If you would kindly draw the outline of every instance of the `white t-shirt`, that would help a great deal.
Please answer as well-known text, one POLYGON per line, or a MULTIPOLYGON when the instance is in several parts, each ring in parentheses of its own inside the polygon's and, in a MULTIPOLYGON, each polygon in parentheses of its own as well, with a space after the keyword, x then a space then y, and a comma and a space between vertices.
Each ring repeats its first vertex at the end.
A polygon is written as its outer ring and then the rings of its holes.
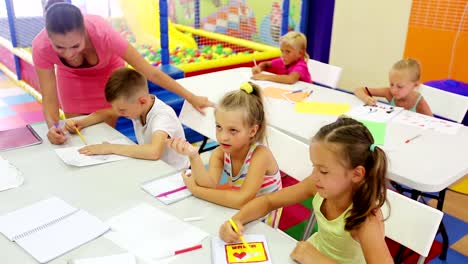
MULTIPOLYGON (((146 117, 146 124, 143 126, 140 120, 132 119, 136 138, 139 144, 151 144, 153 134, 157 131, 162 131, 168 134, 170 138, 181 138, 185 139, 185 135, 181 124, 173 109, 154 96, 155 100, 153 105, 146 117)), ((161 160, 177 169, 181 169, 188 168, 189 164, 188 157, 178 154, 173 150, 166 146, 163 154, 161 160)))

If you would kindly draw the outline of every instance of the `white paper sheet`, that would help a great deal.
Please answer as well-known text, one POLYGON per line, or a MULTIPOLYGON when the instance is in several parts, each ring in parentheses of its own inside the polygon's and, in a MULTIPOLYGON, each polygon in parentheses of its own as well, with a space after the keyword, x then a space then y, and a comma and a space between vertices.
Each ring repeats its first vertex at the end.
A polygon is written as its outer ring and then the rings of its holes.
POLYGON ((375 106, 363 105, 358 106, 354 107, 349 111, 345 115, 358 119, 379 122, 387 122, 394 117, 400 113, 404 109, 402 107, 398 107, 378 102, 375 106))
POLYGON ((24 178, 21 173, 16 167, 11 164, 6 160, 5 160, 0 157, 0 191, 7 190, 13 188, 15 188, 23 184, 24 180, 24 178))
POLYGON ((404 111, 399 115, 392 120, 392 122, 395 122, 424 129, 429 129, 445 134, 456 134, 463 125, 453 122, 448 121, 441 119, 409 111, 404 111))
MULTIPOLYGON (((113 154, 109 155, 97 155, 87 156, 79 153, 79 149, 83 148, 83 146, 75 146, 71 147, 59 148, 55 149, 56 154, 63 160, 66 164, 79 167, 86 166, 94 165, 126 159, 129 157, 127 157, 113 154)), ((130 145, 125 139, 119 139, 117 140, 113 140, 108 143, 115 144, 119 144, 130 145)))
POLYGON ((173 216, 144 203, 136 206, 110 219, 108 222, 111 227, 112 231, 105 235, 106 238, 135 255, 143 259, 158 262, 164 261, 163 258, 178 250, 194 246, 200 243, 208 234, 198 228, 180 220, 173 216))

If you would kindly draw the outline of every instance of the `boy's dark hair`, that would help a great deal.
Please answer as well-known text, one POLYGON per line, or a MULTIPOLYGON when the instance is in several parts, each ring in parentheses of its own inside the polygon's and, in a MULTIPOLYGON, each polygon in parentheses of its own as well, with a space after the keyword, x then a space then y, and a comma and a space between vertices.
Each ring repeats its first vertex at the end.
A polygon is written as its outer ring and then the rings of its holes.
POLYGON ((140 73, 133 69, 129 68, 121 68, 114 71, 107 81, 105 88, 105 97, 107 102, 112 102, 118 98, 123 97, 129 99, 138 91, 146 89, 148 91, 146 78, 140 73))
POLYGON ((347 214, 345 221, 345 230, 349 231, 354 230, 360 226, 366 219, 370 215, 375 213, 386 201, 387 181, 386 177, 387 173, 387 159, 384 151, 380 148, 374 146, 374 139, 370 132, 362 123, 351 118, 341 117, 338 120, 321 128, 313 138, 311 142, 321 142, 332 145, 332 150, 343 161, 345 165, 351 169, 361 165, 365 168, 366 174, 363 181, 354 191, 352 199, 353 207, 347 214))
POLYGON ((83 16, 79 8, 71 4, 61 1, 55 1, 51 0, 53 1, 49 1, 45 7, 45 26, 48 33, 61 34, 65 34, 69 32, 76 31, 85 32, 84 21, 83 16))

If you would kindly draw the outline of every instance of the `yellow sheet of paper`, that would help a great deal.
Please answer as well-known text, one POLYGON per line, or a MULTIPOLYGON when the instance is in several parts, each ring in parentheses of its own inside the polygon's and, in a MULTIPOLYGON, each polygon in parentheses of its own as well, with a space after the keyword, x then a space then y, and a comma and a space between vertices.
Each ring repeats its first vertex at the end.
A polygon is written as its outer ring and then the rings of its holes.
POLYGON ((268 256, 266 254, 266 250, 265 250, 263 242, 249 242, 248 244, 254 256, 251 256, 242 244, 229 244, 225 246, 226 257, 227 263, 255 263, 264 261, 268 260, 268 256))
POLYGON ((338 116, 343 114, 349 111, 350 109, 350 105, 348 104, 331 103, 323 102, 300 102, 295 105, 295 111, 301 113, 319 114, 330 115, 334 115, 338 116))
POLYGON ((285 99, 284 96, 285 96, 290 100, 294 102, 299 102, 307 98, 308 94, 307 92, 301 92, 290 94, 285 94, 291 91, 290 90, 274 87, 266 87, 263 91, 263 95, 266 96, 277 99, 285 99))

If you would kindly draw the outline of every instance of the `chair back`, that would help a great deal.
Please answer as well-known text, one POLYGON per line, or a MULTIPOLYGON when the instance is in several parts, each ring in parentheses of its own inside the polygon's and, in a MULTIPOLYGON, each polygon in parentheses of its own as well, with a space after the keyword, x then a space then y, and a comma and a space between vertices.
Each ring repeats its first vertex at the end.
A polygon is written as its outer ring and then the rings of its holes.
POLYGON ((422 84, 419 86, 419 91, 424 98, 427 102, 433 113, 438 116, 454 121, 458 123, 461 123, 468 110, 468 97, 453 93, 422 84))
POLYGON ((407 197, 391 190, 387 190, 387 202, 383 205, 382 210, 385 228, 385 236, 406 247, 419 254, 420 256, 418 263, 423 263, 424 259, 428 256, 430 250, 443 216, 443 212, 407 197))
POLYGON ((307 64, 309 72, 314 83, 320 84, 332 88, 337 88, 338 83, 340 79, 342 71, 342 68, 334 65, 332 65, 311 59, 309 59, 307 64))
POLYGON ((280 170, 300 181, 310 175, 312 171, 312 165, 309 158, 309 145, 277 129, 267 125, 267 141, 269 149, 271 150, 278 164, 280 170))

